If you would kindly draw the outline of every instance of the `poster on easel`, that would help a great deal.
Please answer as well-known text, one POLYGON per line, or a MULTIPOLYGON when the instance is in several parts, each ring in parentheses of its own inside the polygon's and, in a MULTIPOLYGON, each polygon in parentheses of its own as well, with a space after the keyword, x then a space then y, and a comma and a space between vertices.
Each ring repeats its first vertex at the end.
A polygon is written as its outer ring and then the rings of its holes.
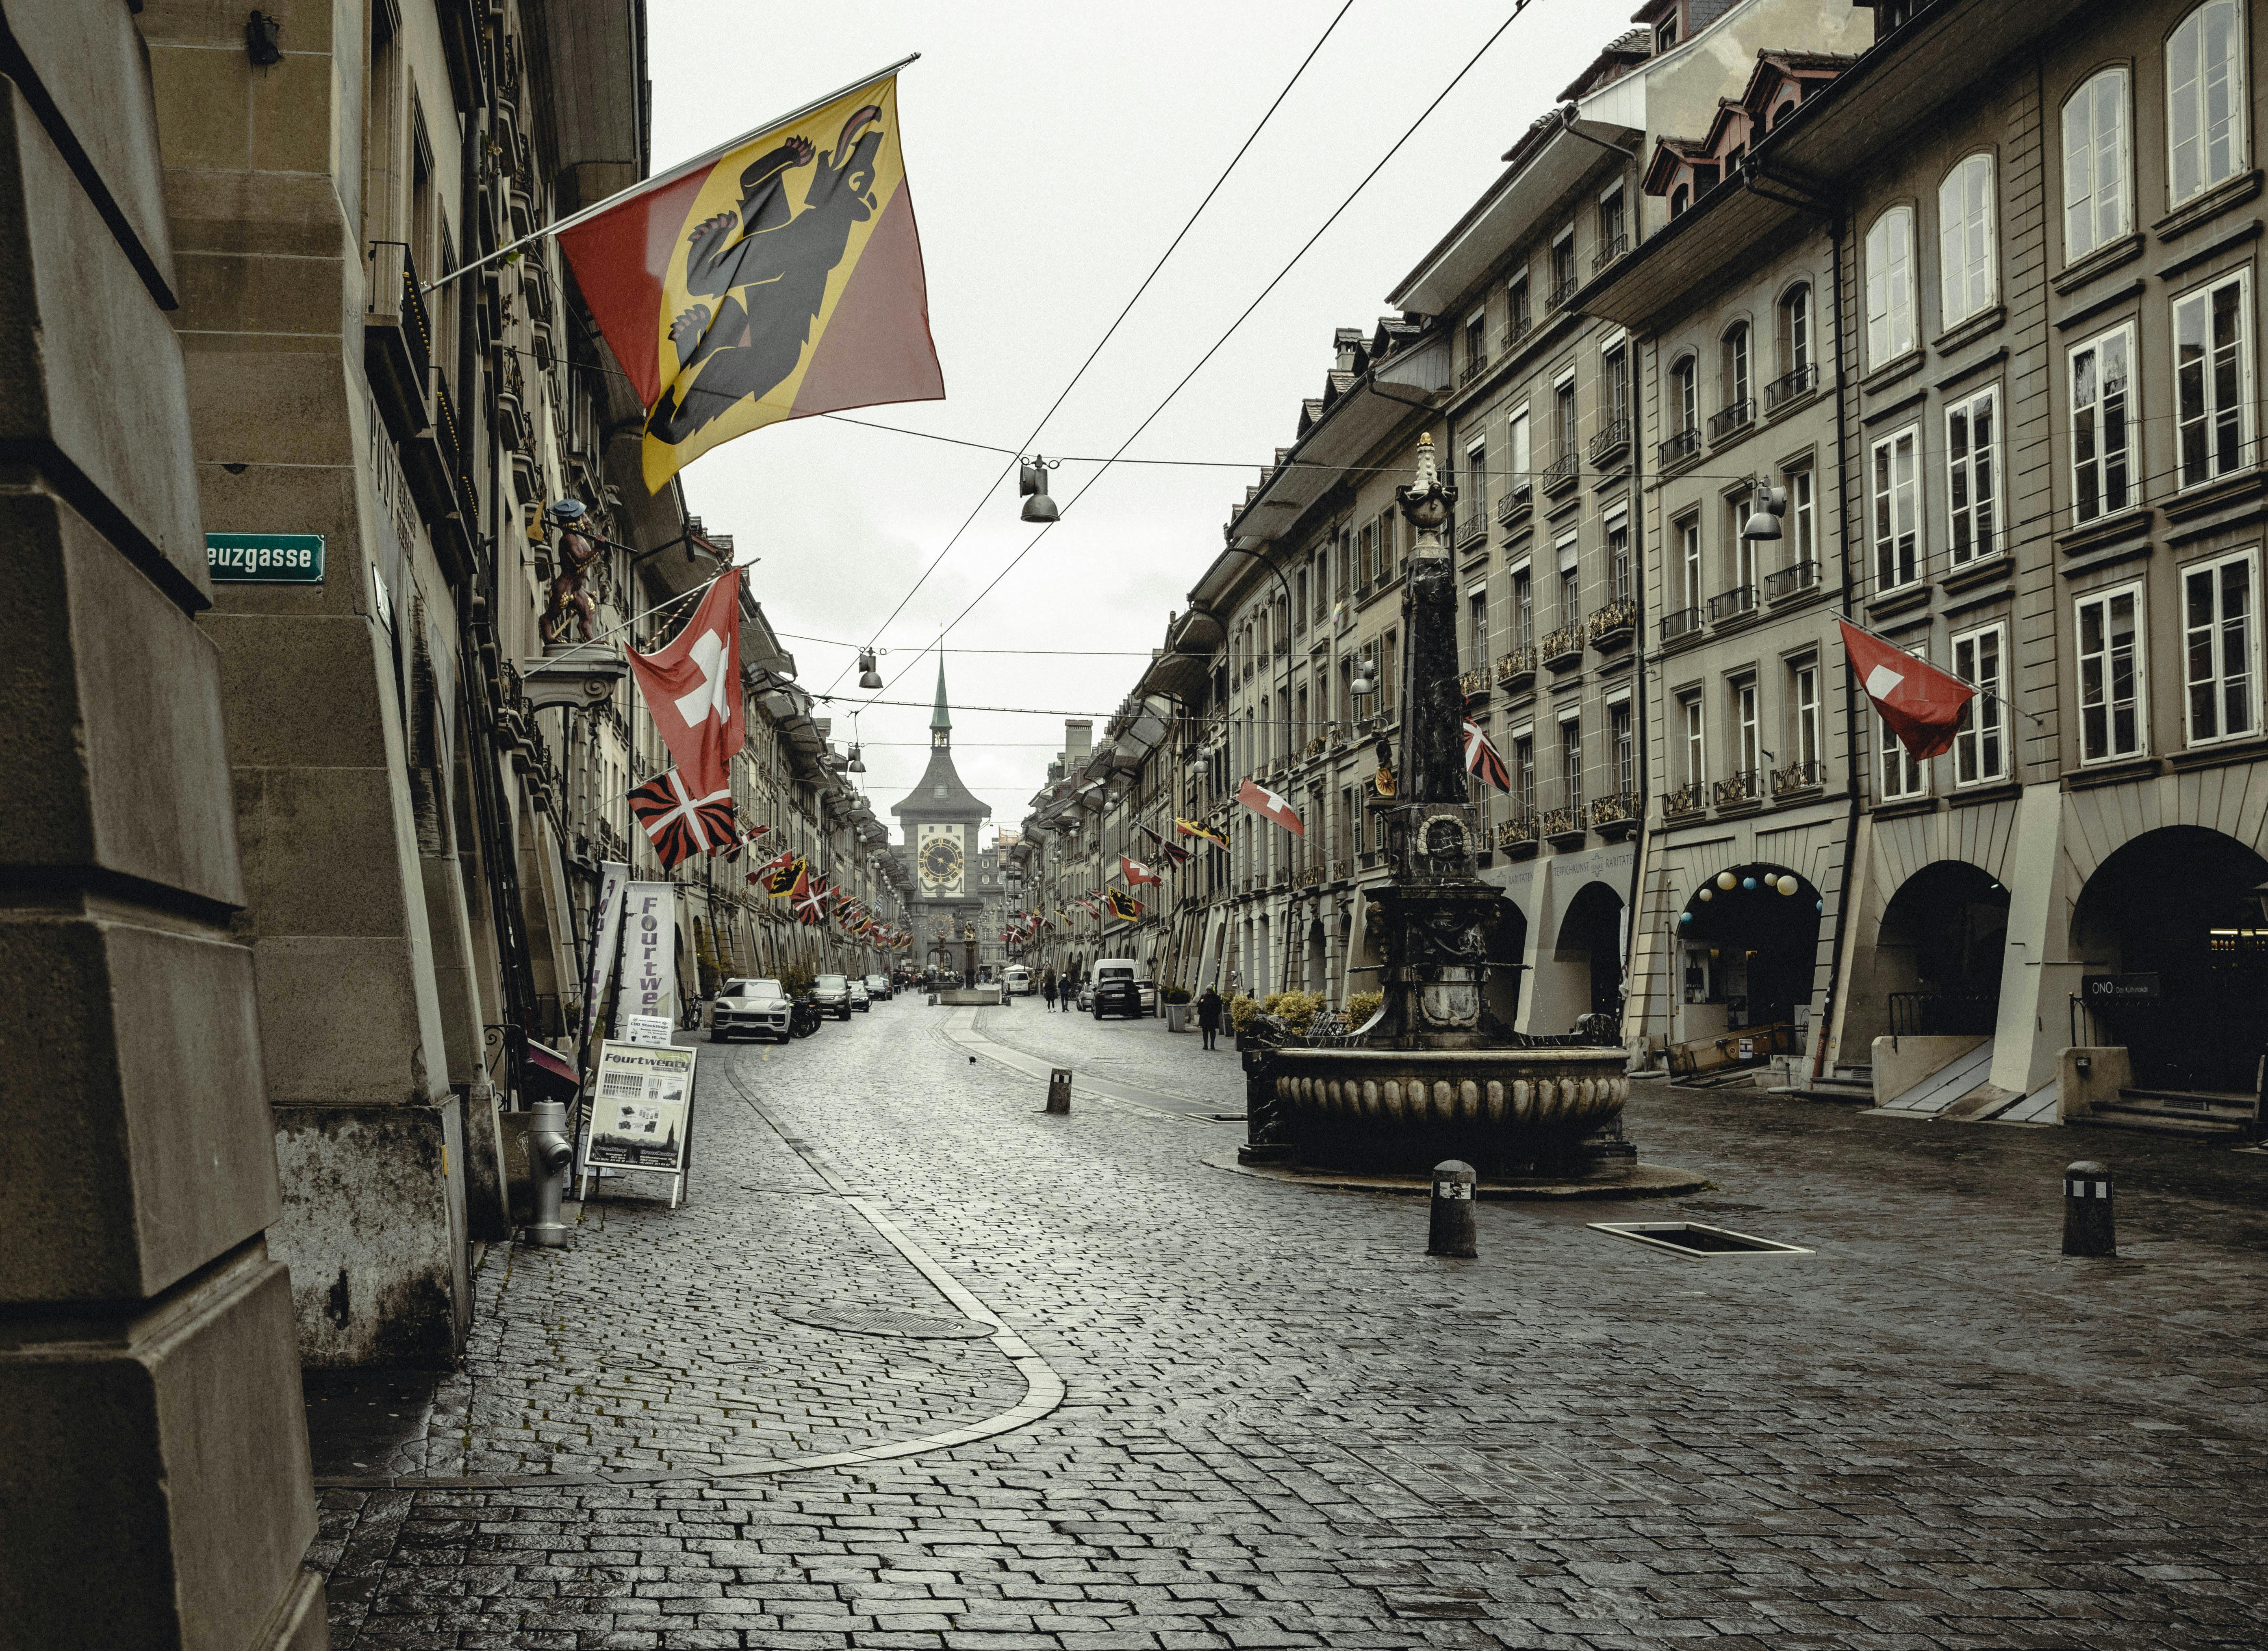
POLYGON ((621 1185, 647 1176, 667 1177, 667 1201, 673 1210, 681 1203, 689 1158, 696 1052, 693 1048, 660 1047, 608 1039, 600 1044, 590 1107, 578 1147, 578 1197, 587 1198, 594 1187, 609 1181, 621 1185))

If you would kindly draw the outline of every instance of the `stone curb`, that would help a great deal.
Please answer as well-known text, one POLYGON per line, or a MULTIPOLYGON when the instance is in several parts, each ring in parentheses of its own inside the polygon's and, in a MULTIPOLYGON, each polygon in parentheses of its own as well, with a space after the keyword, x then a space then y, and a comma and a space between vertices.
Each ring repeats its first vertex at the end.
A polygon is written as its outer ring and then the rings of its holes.
MULTIPOLYGON (((1625 1180, 1593 1183, 1540 1182, 1477 1183, 1474 1195, 1479 1199, 1540 1201, 1668 1198, 1697 1191, 1711 1184, 1705 1175, 1674 1167, 1640 1163, 1625 1180)), ((1365 1176, 1239 1162, 1233 1153, 1201 1155, 1197 1161, 1215 1168, 1281 1183, 1324 1189, 1412 1196, 1430 1196, 1431 1177, 1403 1176, 1365 1176)))

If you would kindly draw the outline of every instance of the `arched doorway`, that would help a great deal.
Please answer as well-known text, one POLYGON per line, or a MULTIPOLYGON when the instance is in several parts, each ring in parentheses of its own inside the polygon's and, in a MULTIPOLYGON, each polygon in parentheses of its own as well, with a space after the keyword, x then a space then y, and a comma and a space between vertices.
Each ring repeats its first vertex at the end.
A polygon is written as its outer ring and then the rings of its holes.
POLYGON ((2010 899, 2009 892, 1986 872, 1962 860, 1932 862, 1906 880, 1885 907, 1874 947, 1874 989, 1886 1006, 1889 1031, 1895 1036, 1955 1035, 1991 1036, 1996 1029, 1999 984, 2010 899))
POLYGON ((1619 1016, 1623 971, 1624 899, 1604 881, 1592 881, 1578 891, 1563 915, 1556 951, 1557 962, 1580 966, 1585 971, 1588 1013, 1619 1016))
POLYGON ((1678 918, 1680 1042, 1712 1037, 1728 1030, 1782 1027, 1789 1028, 1791 1047, 1800 1046, 1808 1015, 1817 964, 1818 931, 1824 903, 1819 891, 1808 881, 1783 866, 1751 863, 1725 868, 1707 878, 1690 895, 1678 918))
POLYGON ((2176 826, 2145 833, 2116 850, 2090 876, 2073 908, 2071 955, 2086 965, 2082 990, 2102 1036, 2127 1048, 2138 1086, 2250 1095, 2257 1093, 2262 1052, 2268 1044, 2268 928, 2256 891, 2268 873, 2268 860, 2230 837, 2198 827, 2176 826), (2107 994, 2095 984, 2108 978, 2117 986, 2107 994))
POLYGON ((1486 1007, 1506 1028, 1515 1026, 1522 995, 1528 922, 1524 910, 1513 899, 1499 897, 1488 926, 1486 957, 1489 963, 1484 990, 1486 1007))
POLYGON ((1310 922, 1307 931, 1302 988, 1307 993, 1321 993, 1326 990, 1327 972, 1325 930, 1320 918, 1310 922))

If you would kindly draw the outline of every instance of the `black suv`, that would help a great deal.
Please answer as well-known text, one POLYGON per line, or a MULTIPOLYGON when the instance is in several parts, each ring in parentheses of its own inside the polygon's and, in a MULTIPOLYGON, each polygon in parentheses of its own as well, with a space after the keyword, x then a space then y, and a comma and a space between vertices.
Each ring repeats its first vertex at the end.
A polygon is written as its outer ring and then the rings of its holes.
POLYGON ((1138 988, 1132 978, 1115 976, 1095 984, 1092 991, 1092 1014, 1098 1021, 1108 1014, 1116 1014, 1125 1018, 1140 1018, 1142 1010, 1138 988))

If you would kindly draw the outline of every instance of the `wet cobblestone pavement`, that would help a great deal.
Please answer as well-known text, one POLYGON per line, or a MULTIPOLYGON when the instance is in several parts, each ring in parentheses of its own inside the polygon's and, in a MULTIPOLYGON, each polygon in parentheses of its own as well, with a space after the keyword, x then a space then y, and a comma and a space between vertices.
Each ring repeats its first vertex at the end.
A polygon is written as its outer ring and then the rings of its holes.
POLYGON ((777 1307, 828 1299, 950 1314, 937 1289, 838 1197, 770 1190, 819 1182, 813 1153, 1044 1357, 1069 1391, 1054 1412, 998 1437, 916 1456, 763 1478, 476 1488, 329 1488, 321 1542, 338 1647, 2251 1647, 2260 1642, 2266 1158, 2102 1132, 1912 1124, 1775 1097, 1641 1089, 1629 1124, 1646 1158, 1704 1169, 1715 1184, 1681 1205, 1481 1205, 1478 1261, 1428 1260, 1418 1202, 1261 1183, 1198 1164, 1241 1133, 1206 1116, 1241 1106, 1236 1057, 1138 1024, 1009 1009, 948 1012, 905 998, 783 1050, 704 1048, 693 1190, 678 1212, 592 1205, 565 1255, 490 1258, 468 1375, 446 1386, 429 1436, 392 1473, 698 1465, 931 1431, 1014 1404, 1025 1383, 987 1341, 890 1342, 785 1323, 777 1307), (2120 1173, 2122 1259, 2072 1263, 2058 1255, 2061 1163, 2104 1157, 2120 1173), (1815 1255, 1690 1261, 1590 1230, 1586 1222, 1681 1215, 1814 1248, 1815 1255), (1152 1092, 1153 1107, 1083 1098, 1068 1118, 1042 1115, 1042 1087, 945 1038, 970 1025, 1031 1055, 1152 1092), (728 1385, 712 1375, 728 1352, 762 1360, 728 1385))

